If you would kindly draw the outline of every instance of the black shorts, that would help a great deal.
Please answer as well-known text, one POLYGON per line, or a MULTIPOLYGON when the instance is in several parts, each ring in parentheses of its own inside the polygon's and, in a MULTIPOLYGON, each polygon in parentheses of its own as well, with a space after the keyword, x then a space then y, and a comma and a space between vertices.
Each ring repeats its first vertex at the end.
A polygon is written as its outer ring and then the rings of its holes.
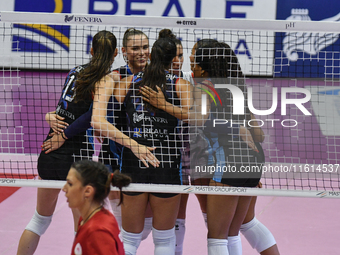
POLYGON ((44 151, 42 151, 39 156, 38 161, 38 167, 37 165, 39 176, 44 180, 66 180, 69 170, 74 161, 85 159, 89 159, 90 158, 81 156, 75 157, 75 156, 68 154, 59 154, 52 152, 47 154, 46 155, 44 151))
MULTIPOLYGON (((180 193, 148 193, 159 198, 170 198, 175 196, 179 194, 180 193)), ((146 192, 122 192, 126 195, 131 196, 135 196, 140 195, 146 192)))
POLYGON ((237 149, 229 147, 224 147, 223 149, 224 155, 226 159, 226 167, 225 172, 223 171, 222 177, 219 181, 214 175, 214 180, 230 186, 241 187, 256 187, 260 180, 262 173, 262 168, 264 161, 264 153, 260 144, 256 142, 256 146, 259 150, 259 152, 256 152, 246 147, 245 143, 241 143, 243 144, 237 149))
MULTIPOLYGON (((144 166, 144 165, 133 153, 130 149, 124 147, 122 155, 122 163, 121 172, 131 177, 132 179, 132 183, 160 184, 168 184, 179 185, 181 184, 180 173, 180 157, 173 159, 171 163, 167 162, 162 166, 162 161, 159 167, 155 168, 149 163, 149 167, 144 166)), ((156 148, 155 155, 159 155, 156 148)), ((157 156, 160 162, 161 161, 160 156, 157 156)))

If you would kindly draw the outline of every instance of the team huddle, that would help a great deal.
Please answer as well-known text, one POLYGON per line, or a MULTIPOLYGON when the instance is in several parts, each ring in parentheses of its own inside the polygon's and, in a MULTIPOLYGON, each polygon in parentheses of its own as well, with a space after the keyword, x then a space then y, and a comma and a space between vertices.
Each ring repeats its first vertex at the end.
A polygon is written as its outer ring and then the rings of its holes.
MULTIPOLYGON (((121 51, 127 64, 114 70, 111 68, 118 53, 115 34, 104 30, 99 32, 93 37, 90 62, 72 69, 67 75, 61 97, 55 110, 46 114, 45 118, 51 129, 42 146, 42 151, 38 159, 38 173, 42 180, 67 180, 63 189, 74 217, 75 238, 70 253, 75 255, 98 254, 135 254, 141 242, 152 232, 155 255, 181 255, 183 251, 186 210, 188 195, 172 193, 130 192, 121 189, 132 183, 158 184, 248 187, 261 187, 261 172, 247 173, 238 170, 245 166, 261 166, 265 160, 261 144, 264 139, 264 133, 247 107, 238 115, 233 114, 234 99, 231 91, 215 84, 229 84, 236 86, 246 100, 246 82, 236 55, 227 43, 211 39, 198 40, 192 49, 190 58, 191 72, 182 72, 182 65, 184 60, 182 42, 168 29, 162 29, 150 52, 149 39, 144 32, 130 27, 124 34, 121 51), (221 169, 232 166, 235 171, 229 172, 220 170, 212 173, 196 173, 197 166, 212 166, 221 169), (252 120, 252 126, 233 124, 214 125, 214 119, 227 119, 239 124, 241 119, 252 120), (92 161, 94 137, 101 143, 99 162, 92 161), (120 191, 110 191, 111 186, 118 187, 120 191)), ((256 219, 254 210, 257 197, 213 195, 196 195, 208 230, 207 245, 209 255, 242 255, 241 232, 259 254, 275 255, 279 253, 274 237, 266 227, 256 219)), ((21 236, 17 254, 34 254, 40 239, 50 224, 60 190, 38 188, 37 206, 34 215, 21 236)))

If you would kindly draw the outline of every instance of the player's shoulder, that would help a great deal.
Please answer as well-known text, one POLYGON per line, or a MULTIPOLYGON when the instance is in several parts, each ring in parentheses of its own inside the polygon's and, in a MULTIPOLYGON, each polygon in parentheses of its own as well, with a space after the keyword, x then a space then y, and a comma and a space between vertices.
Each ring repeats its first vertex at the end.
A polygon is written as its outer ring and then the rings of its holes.
POLYGON ((86 68, 87 65, 80 65, 78 66, 77 66, 71 69, 68 74, 69 76, 72 75, 76 75, 82 71, 82 70, 86 68))
POLYGON ((96 212, 96 217, 93 217, 94 221, 92 223, 92 232, 93 230, 104 231, 110 231, 108 232, 115 231, 119 231, 118 223, 112 213, 107 210, 108 209, 102 208, 97 214, 96 212), (105 224, 102 223, 105 222, 105 224))
POLYGON ((114 76, 113 76, 110 74, 106 75, 100 80, 102 81, 109 82, 114 84, 115 80, 114 81, 114 76))

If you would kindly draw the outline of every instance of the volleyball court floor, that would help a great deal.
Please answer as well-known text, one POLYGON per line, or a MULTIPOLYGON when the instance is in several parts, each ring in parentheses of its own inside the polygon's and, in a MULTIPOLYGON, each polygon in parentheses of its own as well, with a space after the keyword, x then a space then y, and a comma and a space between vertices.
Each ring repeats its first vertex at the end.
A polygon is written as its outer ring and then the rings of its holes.
MULTIPOLYGON (((339 239, 340 227, 339 215, 340 211, 340 201, 336 199, 314 198, 272 197, 259 197, 256 207, 256 217, 269 228, 276 238, 281 254, 300 255, 317 255, 324 254, 331 255, 340 254, 340 243, 339 239)), ((16 249, 22 232, 29 221, 34 211, 36 203, 36 188, 29 188, 25 187, 20 189, 0 203, 0 255, 11 255, 16 254, 16 249)), ((74 235, 73 230, 72 215, 62 191, 61 193, 51 225, 41 239, 35 255, 53 255, 70 254, 74 235)), ((207 254, 206 241, 207 231, 195 196, 192 193, 189 197, 187 213, 185 242, 183 255, 199 255, 207 254)), ((141 245, 136 254, 140 255, 149 255, 154 253, 151 234, 141 245)), ((254 255, 258 253, 250 247, 246 240, 242 236, 243 254, 248 255, 254 255)), ((0 187, 0 192, 5 189, 0 187)))

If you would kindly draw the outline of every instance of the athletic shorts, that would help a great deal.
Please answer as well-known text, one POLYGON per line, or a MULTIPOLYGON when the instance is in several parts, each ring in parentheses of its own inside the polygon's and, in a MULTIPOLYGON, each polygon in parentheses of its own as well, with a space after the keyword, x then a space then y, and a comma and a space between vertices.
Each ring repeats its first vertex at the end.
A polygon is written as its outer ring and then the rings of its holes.
MULTIPOLYGON (((130 149, 124 147, 122 157, 122 163, 121 172, 131 177, 132 179, 132 183, 160 184, 170 184, 179 185, 181 184, 180 173, 180 155, 177 159, 171 158, 173 159, 171 163, 167 162, 166 161, 162 168, 162 162, 158 168, 154 168, 149 162, 149 167, 146 167, 133 153, 130 149)), ((155 155, 159 155, 157 152, 157 148, 154 153, 155 155)), ((163 156, 162 155, 156 157, 159 159, 163 156)))
MULTIPOLYGON (((179 194, 177 193, 148 193, 159 198, 170 198, 175 196, 179 194)), ((125 195, 134 196, 140 195, 144 193, 145 192, 123 192, 125 195)))
POLYGON ((241 187, 256 187, 260 180, 262 173, 262 168, 264 161, 264 154, 261 146, 258 142, 256 145, 259 150, 259 152, 249 149, 245 143, 241 143, 241 145, 239 148, 224 146, 220 147, 216 153, 217 162, 221 162, 219 163, 220 168, 216 168, 216 170, 213 179, 214 180, 230 186, 241 187))
POLYGON ((79 157, 81 156, 76 157, 72 155, 68 154, 60 154, 54 153, 52 152, 47 154, 46 155, 44 151, 42 151, 39 156, 38 161, 38 167, 37 165, 39 176, 44 180, 66 180, 69 170, 74 161, 85 159, 90 159, 87 157, 79 157))

